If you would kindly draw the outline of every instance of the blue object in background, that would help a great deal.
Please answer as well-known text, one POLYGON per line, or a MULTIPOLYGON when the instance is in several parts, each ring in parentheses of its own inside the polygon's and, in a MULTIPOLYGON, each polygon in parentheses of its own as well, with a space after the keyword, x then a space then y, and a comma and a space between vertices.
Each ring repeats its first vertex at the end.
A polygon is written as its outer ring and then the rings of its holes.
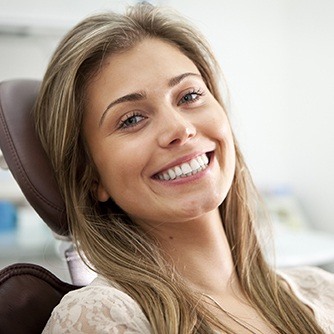
POLYGON ((17 224, 17 213, 16 208, 11 202, 5 201, 0 201, 0 234, 3 233, 13 232, 16 230, 17 224))

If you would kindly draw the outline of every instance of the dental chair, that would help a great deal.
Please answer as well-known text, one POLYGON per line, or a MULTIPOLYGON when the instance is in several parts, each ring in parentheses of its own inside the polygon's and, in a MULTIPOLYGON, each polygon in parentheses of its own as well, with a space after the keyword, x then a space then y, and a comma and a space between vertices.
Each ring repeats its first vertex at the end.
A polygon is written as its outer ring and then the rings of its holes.
MULTIPOLYGON (((69 234, 65 206, 54 178, 51 166, 35 133, 32 117, 32 110, 40 84, 40 81, 28 80, 13 80, 0 83, 0 148, 7 165, 27 200, 42 219, 56 235, 62 238, 69 238, 69 234)), ((60 301, 63 296, 70 291, 83 286, 91 282, 95 275, 84 265, 73 246, 65 251, 65 255, 73 284, 63 282, 45 268, 34 264, 19 263, 8 266, 0 271, 0 334, 41 333, 53 309, 60 301)))

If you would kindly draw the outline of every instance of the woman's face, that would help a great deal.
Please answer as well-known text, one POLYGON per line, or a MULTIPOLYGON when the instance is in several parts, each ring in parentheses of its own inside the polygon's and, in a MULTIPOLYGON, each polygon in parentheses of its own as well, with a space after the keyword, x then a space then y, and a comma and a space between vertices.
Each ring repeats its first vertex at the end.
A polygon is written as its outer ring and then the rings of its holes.
POLYGON ((89 84, 87 91, 88 102, 84 119, 84 135, 100 178, 96 185, 96 195, 101 202, 111 197, 136 223, 144 223, 180 222, 197 218, 217 209, 226 196, 232 182, 235 166, 235 152, 229 123, 224 110, 209 91, 194 63, 175 47, 158 39, 146 39, 124 53, 112 55, 106 60, 101 70, 89 84))

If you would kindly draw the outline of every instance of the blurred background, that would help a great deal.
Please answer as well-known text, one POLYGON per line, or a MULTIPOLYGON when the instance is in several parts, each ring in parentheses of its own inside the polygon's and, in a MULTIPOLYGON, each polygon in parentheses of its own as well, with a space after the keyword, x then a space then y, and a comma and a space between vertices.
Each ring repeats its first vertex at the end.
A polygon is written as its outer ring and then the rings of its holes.
MULTIPOLYGON (((273 234, 278 267, 300 265, 318 265, 334 272, 334 63, 334 2, 330 0, 208 0, 204 2, 189 0, 161 0, 150 3, 172 7, 192 21, 207 37, 222 67, 229 90, 229 101, 228 110, 237 137, 256 184, 267 202, 274 226, 273 234)), ((41 79, 54 48, 68 29, 88 15, 106 10, 123 11, 126 5, 137 1, 89 0, 0 0, 0 81, 17 78, 30 78, 41 79)), ((62 259, 63 244, 54 238, 25 200, 8 171, 0 171, 0 268, 17 261, 28 261, 42 264, 66 279, 67 272, 62 259)))

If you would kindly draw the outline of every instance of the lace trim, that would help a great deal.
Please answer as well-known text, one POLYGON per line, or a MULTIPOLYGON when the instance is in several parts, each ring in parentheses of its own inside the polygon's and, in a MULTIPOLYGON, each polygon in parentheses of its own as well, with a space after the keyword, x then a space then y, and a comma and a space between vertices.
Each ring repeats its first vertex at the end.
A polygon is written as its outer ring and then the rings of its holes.
MULTIPOLYGON (((42 334, 53 333, 67 333, 74 334, 85 333, 146 334, 151 333, 150 325, 148 321, 137 303, 117 286, 111 286, 107 281, 102 278, 97 278, 91 285, 69 293, 65 295, 61 302, 54 310, 42 334)), ((288 284, 299 299, 313 310, 317 321, 326 334, 334 334, 334 275, 317 268, 305 267, 302 268, 286 270, 278 273, 288 284)))
POLYGON ((71 292, 64 296, 60 304, 54 310, 42 334, 49 333, 67 333, 72 334, 91 333, 102 333, 129 334, 150 333, 150 325, 137 303, 130 297, 121 291, 109 286, 97 286, 93 285, 71 292))
POLYGON ((323 329, 326 334, 334 334, 334 275, 319 268, 313 267, 301 267, 303 268, 298 268, 286 270, 283 272, 279 272, 279 274, 288 284, 297 297, 306 305, 313 310, 316 320, 321 328, 323 329))

